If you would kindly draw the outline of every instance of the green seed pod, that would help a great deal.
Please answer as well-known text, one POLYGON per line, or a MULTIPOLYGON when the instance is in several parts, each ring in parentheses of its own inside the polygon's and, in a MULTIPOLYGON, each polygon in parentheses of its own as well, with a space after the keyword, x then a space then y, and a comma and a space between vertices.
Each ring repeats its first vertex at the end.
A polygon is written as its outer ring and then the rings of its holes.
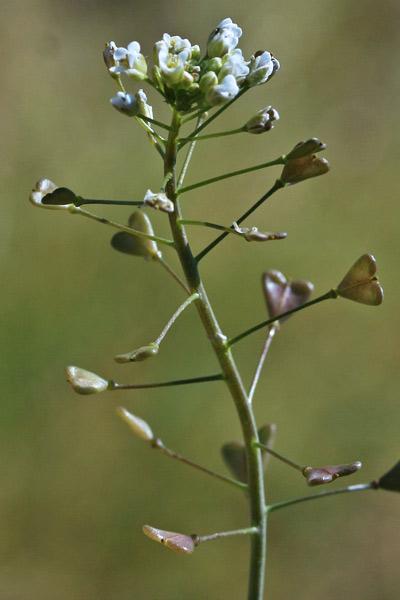
MULTIPOLYGON (((146 260, 155 259, 161 255, 156 243, 154 240, 139 237, 129 233, 121 231, 114 235, 111 241, 112 247, 120 252, 136 256, 140 256, 146 259, 146 260)), ((142 211, 138 210, 131 215, 128 222, 130 228, 150 235, 154 235, 153 229, 149 217, 142 211)))
POLYGON ((65 371, 67 381, 70 383, 75 392, 79 394, 86 395, 102 392, 108 389, 108 382, 96 374, 75 366, 68 366, 65 371))
POLYGON ((153 433, 149 425, 145 421, 134 415, 122 407, 118 407, 117 410, 118 415, 124 420, 136 436, 146 441, 153 441, 154 437, 153 433))

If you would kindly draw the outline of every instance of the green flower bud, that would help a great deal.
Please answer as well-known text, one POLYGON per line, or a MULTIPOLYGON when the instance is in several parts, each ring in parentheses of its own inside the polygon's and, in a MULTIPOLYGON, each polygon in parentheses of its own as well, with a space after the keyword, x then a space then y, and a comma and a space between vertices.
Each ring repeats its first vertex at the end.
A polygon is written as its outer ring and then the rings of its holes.
POLYGON ((214 72, 210 71, 203 75, 199 81, 199 85, 200 91, 204 94, 206 93, 208 89, 218 84, 218 80, 217 76, 214 72))
POLYGON ((68 366, 65 371, 67 381, 70 383, 75 392, 79 394, 85 395, 103 392, 108 389, 108 382, 96 374, 75 366, 68 366))
POLYGON ((210 59, 207 65, 207 71, 211 71, 217 74, 220 70, 222 66, 223 60, 222 62, 222 58, 218 57, 213 57, 215 58, 210 59))

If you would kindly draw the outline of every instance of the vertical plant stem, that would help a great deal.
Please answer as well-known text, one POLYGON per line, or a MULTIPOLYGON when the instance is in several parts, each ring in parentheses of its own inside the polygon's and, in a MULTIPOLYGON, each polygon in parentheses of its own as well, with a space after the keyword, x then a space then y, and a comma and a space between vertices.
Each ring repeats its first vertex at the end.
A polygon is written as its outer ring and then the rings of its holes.
POLYGON ((258 441, 258 434, 253 412, 248 402, 247 395, 230 349, 216 319, 200 277, 196 261, 192 253, 186 234, 185 228, 180 221, 182 217, 178 198, 176 192, 176 165, 177 143, 181 119, 178 113, 174 112, 165 154, 164 169, 165 174, 169 172, 173 173, 173 177, 168 182, 166 191, 168 196, 175 204, 175 211, 169 215, 171 229, 176 249, 191 293, 198 293, 198 298, 194 301, 207 336, 211 343, 220 365, 224 378, 236 407, 242 429, 247 459, 248 485, 251 525, 258 532, 251 536, 251 549, 248 600, 262 600, 263 596, 266 547, 266 517, 262 462, 260 449, 253 445, 253 441, 258 441))

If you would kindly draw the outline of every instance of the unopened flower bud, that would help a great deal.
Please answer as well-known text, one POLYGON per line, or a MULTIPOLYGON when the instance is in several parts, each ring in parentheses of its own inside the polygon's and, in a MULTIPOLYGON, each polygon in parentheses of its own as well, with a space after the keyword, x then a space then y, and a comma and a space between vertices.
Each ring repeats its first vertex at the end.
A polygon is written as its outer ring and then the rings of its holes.
POLYGON ((116 97, 110 99, 110 103, 120 112, 124 114, 129 117, 137 116, 140 111, 140 106, 138 102, 135 97, 131 94, 127 94, 119 90, 116 97))
POLYGON ((383 290, 376 274, 376 261, 373 255, 367 254, 363 254, 354 264, 337 287, 335 291, 339 296, 368 305, 378 305, 382 303, 383 299, 383 290))
POLYGON ((153 118, 153 111, 151 106, 147 102, 147 96, 143 90, 144 89, 140 89, 135 95, 135 98, 139 105, 139 110, 140 114, 150 118, 153 118))
POLYGON ((315 154, 291 160, 285 165, 282 171, 280 181, 286 185, 292 185, 303 181, 310 178, 325 174, 329 171, 329 164, 327 160, 323 158, 318 158, 315 154))
POLYGON ((207 53, 210 58, 217 57, 221 57, 235 49, 242 34, 241 28, 236 25, 230 18, 224 19, 210 35, 207 44, 207 53))
POLYGON ((232 74, 227 74, 222 80, 219 84, 209 87, 206 93, 205 97, 206 103, 212 106, 216 106, 223 103, 227 102, 235 97, 239 92, 239 88, 237 84, 236 79, 232 74))
MULTIPOLYGON (((116 44, 112 41, 110 43, 106 43, 105 48, 103 52, 103 59, 108 70, 112 67, 116 67, 118 63, 117 62, 114 57, 114 53, 117 48, 116 44)), ((110 73, 113 75, 115 74, 110 73)))
POLYGON ((150 206, 154 208, 163 212, 170 213, 174 212, 174 205, 172 201, 168 199, 167 195, 161 192, 157 193, 153 193, 149 188, 146 193, 143 201, 144 205, 150 206))
POLYGON ((154 343, 141 347, 130 352, 125 354, 118 355, 114 357, 115 362, 119 363, 136 362, 141 362, 149 358, 153 357, 157 355, 159 350, 159 346, 154 343))
POLYGON ((217 75, 222 66, 222 58, 218 57, 213 57, 215 58, 210 59, 207 65, 207 69, 205 69, 209 72, 213 72, 217 75))
POLYGON ((201 92, 204 94, 211 88, 217 85, 218 81, 217 75, 212 71, 208 71, 208 72, 204 74, 201 78, 199 82, 199 87, 201 92))
POLYGON ((145 421, 134 415, 122 407, 118 407, 117 410, 118 415, 125 421, 136 436, 146 441, 153 441, 154 437, 153 433, 149 425, 145 421))
POLYGON ((76 393, 85 395, 103 392, 108 389, 108 382, 96 374, 75 366, 68 366, 65 370, 66 378, 76 393))
POLYGON ((391 469, 380 478, 378 479, 377 483, 377 487, 390 491, 400 492, 400 461, 395 464, 393 468, 391 469))
POLYGON ((350 475, 356 472, 362 467, 362 463, 359 461, 349 464, 328 466, 319 468, 305 467, 303 470, 303 474, 307 481, 307 485, 312 487, 318 485, 329 483, 338 478, 341 477, 350 475))
POLYGON ((77 198, 73 192, 66 188, 58 188, 50 179, 43 178, 38 181, 29 197, 30 202, 35 206, 50 209, 61 209, 63 210, 68 209, 69 206, 75 202, 77 198))
POLYGON ((171 550, 183 554, 191 554, 196 546, 195 541, 192 536, 188 536, 183 534, 163 530, 152 527, 148 525, 144 525, 142 529, 146 536, 147 536, 151 539, 161 543, 171 550))
POLYGON ((260 111, 245 124, 244 128, 246 132, 253 134, 260 134, 270 130, 274 127, 274 122, 279 120, 279 115, 277 111, 269 106, 260 111))
MULTIPOLYGON (((120 252, 136 256, 140 256, 148 260, 161 256, 161 253, 158 249, 156 241, 136 236, 127 232, 121 231, 114 235, 111 241, 112 247, 120 252)), ((154 234, 150 220, 146 214, 142 211, 138 210, 133 213, 129 219, 129 227, 135 230, 152 235, 154 234)))
MULTIPOLYGON (((307 281, 301 280, 292 281, 285 278, 281 272, 274 270, 270 270, 263 274, 262 279, 262 285, 269 315, 273 318, 281 314, 298 307, 307 302, 313 291, 313 284, 307 281)), ((280 320, 281 323, 290 316, 290 315, 280 320)))
POLYGON ((321 151, 327 148, 326 144, 321 142, 318 138, 311 138, 306 141, 302 141, 297 144, 286 156, 287 160, 292 160, 305 157, 321 151))
POLYGON ((249 73, 246 78, 246 81, 250 87, 263 84, 268 80, 271 75, 279 69, 279 62, 275 59, 273 59, 272 55, 267 51, 260 50, 251 58, 249 68, 249 73))

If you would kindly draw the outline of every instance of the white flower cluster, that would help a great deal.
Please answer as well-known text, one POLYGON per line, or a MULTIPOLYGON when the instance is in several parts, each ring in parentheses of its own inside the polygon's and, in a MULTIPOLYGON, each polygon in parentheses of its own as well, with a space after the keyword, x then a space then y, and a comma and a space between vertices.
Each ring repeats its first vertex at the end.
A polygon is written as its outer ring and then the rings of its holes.
MULTIPOLYGON (((153 83, 159 88, 169 103, 179 110, 186 112, 201 109, 205 109, 225 103, 235 98, 241 90, 265 83, 279 68, 279 62, 267 51, 258 51, 249 61, 245 60, 241 51, 237 46, 243 30, 229 18, 225 18, 214 30, 208 38, 206 56, 201 60, 199 45, 194 45, 187 39, 165 33, 162 39, 155 44, 153 53, 154 67, 153 71, 154 77, 153 83)), ((125 48, 116 46, 114 42, 108 44, 103 54, 105 62, 111 76, 118 80, 123 73, 136 80, 149 80, 146 60, 140 52, 140 44, 134 40, 125 48)), ((132 97, 126 97, 121 94, 111 103, 120 111, 133 116, 136 108, 132 97)))

